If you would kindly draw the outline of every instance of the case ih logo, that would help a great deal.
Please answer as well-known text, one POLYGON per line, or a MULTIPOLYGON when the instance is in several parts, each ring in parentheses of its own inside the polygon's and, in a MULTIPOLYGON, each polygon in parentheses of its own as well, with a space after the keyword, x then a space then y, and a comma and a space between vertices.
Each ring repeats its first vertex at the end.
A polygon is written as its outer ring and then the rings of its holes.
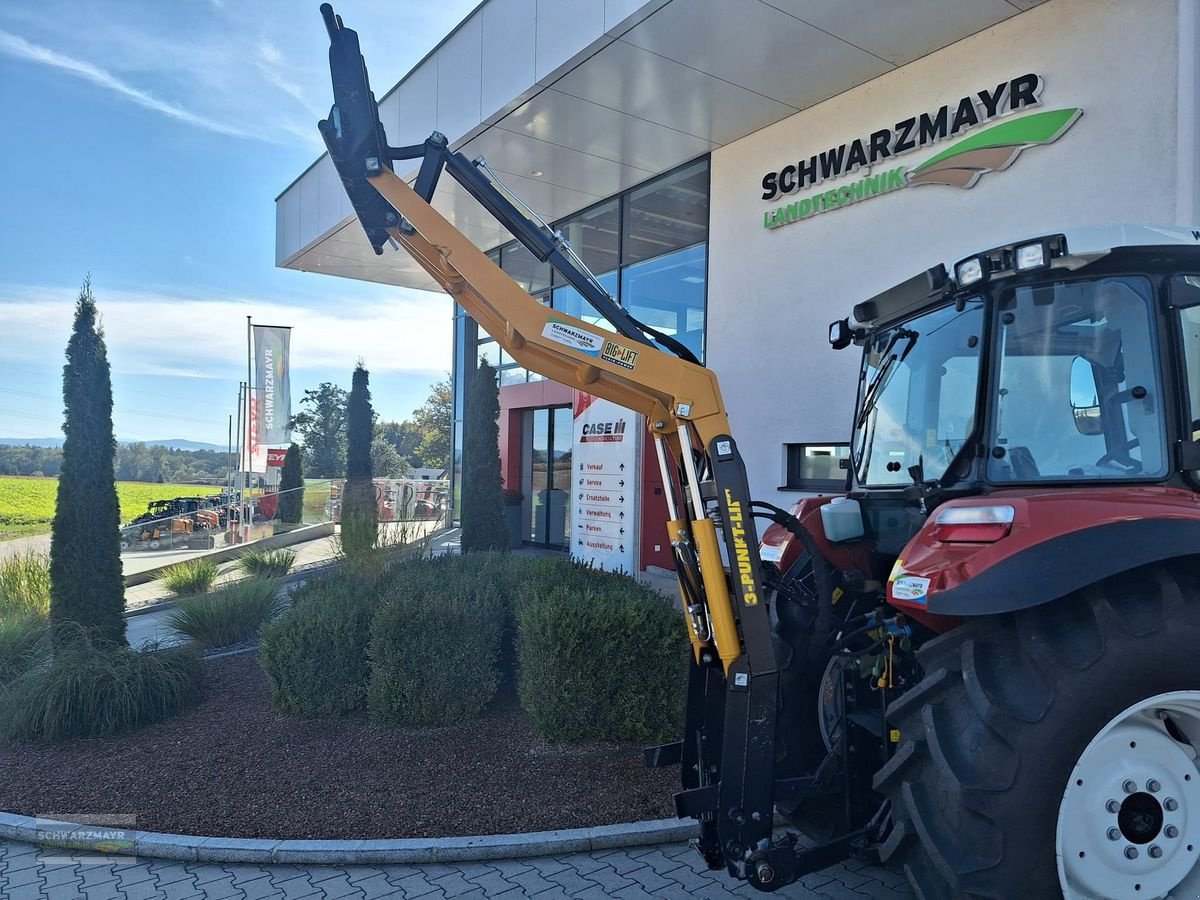
POLYGON ((626 428, 626 423, 624 419, 620 419, 614 422, 605 422, 584 424, 579 442, 619 442, 623 441, 626 428))

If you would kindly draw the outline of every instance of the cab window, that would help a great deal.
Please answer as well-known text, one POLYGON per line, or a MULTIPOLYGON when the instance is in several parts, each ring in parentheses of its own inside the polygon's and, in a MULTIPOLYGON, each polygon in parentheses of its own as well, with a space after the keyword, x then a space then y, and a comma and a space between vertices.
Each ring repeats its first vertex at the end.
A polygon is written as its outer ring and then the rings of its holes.
POLYGON ((1153 329, 1153 291, 1147 278, 1116 277, 1086 281, 1064 282, 1016 288, 1004 294, 998 307, 997 390, 987 471, 989 481, 1018 482, 1163 477, 1167 471, 1163 396, 1153 329))

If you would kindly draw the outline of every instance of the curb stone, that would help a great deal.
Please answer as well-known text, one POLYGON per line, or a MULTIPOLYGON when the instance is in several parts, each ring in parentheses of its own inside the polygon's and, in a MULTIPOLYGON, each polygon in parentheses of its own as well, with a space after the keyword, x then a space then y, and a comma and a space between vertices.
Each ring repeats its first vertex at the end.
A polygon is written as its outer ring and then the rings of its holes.
MULTIPOLYGON (((665 819, 582 828, 511 834, 383 840, 283 840, 212 837, 136 831, 134 835, 135 854, 140 857, 203 862, 278 864, 323 864, 352 865, 407 864, 414 865, 552 856, 683 841, 694 835, 694 823, 665 819)), ((0 811, 0 838, 50 847, 79 847, 79 840, 71 841, 72 823, 52 822, 0 811), (50 833, 42 829, 49 825, 60 826, 50 833)))

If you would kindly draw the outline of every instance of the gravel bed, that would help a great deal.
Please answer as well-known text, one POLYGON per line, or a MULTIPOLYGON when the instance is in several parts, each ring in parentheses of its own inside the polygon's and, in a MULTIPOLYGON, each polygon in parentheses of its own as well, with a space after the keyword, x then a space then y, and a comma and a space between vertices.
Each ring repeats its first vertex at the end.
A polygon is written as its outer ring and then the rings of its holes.
POLYGON ((359 716, 330 720, 295 720, 277 712, 270 706, 268 682, 253 652, 206 661, 206 696, 196 707, 173 720, 122 735, 48 745, 0 743, 0 808, 7 812, 68 818, 74 813, 134 814, 138 829, 191 834, 288 839, 334 839, 454 836, 571 828, 670 817, 678 770, 644 770, 639 747, 627 745, 556 746, 537 740, 509 691, 477 722, 431 729, 381 729, 359 716))

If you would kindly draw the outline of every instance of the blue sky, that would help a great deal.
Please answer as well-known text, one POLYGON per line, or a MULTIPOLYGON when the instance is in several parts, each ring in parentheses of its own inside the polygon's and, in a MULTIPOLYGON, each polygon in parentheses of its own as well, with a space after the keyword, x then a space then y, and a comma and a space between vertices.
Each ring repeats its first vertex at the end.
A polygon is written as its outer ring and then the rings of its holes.
MULTIPOLYGON (((62 362, 75 295, 88 272, 104 320, 114 381, 116 433, 122 439, 186 438, 224 443, 238 381, 245 378, 245 319, 294 327, 292 349, 293 396, 327 379, 348 387, 352 368, 360 356, 371 371, 375 408, 385 418, 406 418, 451 364, 450 300, 438 295, 274 268, 275 197, 323 150, 315 125, 331 104, 326 57, 328 41, 314 0, 8 0, 0 5, 0 106, 6 121, 0 172, 0 437, 40 437, 60 434, 62 362)), ((334 7, 360 35, 377 95, 391 87, 475 7, 477 0, 442 0, 434 4, 344 0, 334 7)))

